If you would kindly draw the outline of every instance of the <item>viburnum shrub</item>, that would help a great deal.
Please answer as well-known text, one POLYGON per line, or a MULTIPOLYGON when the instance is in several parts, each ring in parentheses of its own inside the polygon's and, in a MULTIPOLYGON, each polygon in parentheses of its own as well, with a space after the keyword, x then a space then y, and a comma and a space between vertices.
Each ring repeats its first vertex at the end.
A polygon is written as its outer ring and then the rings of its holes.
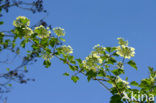
POLYGON ((98 44, 94 46, 91 52, 86 58, 82 59, 78 59, 74 58, 73 53, 73 48, 69 45, 64 45, 65 39, 64 40, 65 33, 64 29, 60 27, 52 28, 54 29, 40 25, 33 28, 30 27, 30 20, 23 16, 19 16, 13 23, 14 27, 11 31, 11 35, 8 35, 12 38, 4 38, 7 36, 4 32, 0 32, 0 51, 11 48, 15 53, 20 54, 22 49, 26 50, 27 54, 24 58, 24 69, 26 69, 26 64, 30 61, 35 58, 43 58, 44 60, 43 64, 46 68, 50 67, 51 63, 51 59, 57 58, 69 66, 70 70, 72 70, 74 74, 70 74, 67 72, 63 74, 66 76, 70 76, 72 81, 76 83, 79 79, 80 74, 86 76, 88 81, 93 80, 98 81, 104 88, 112 93, 112 96, 110 102, 111 103, 154 103, 154 98, 156 95, 156 71, 151 67, 148 68, 150 73, 148 78, 142 79, 139 83, 135 81, 128 82, 128 77, 122 79, 121 75, 124 75, 126 71, 124 66, 129 65, 130 68, 138 69, 136 63, 132 59, 135 55, 135 49, 129 46, 128 41, 126 41, 122 38, 117 38, 118 42, 118 45, 113 47, 106 47, 102 45, 98 44), (140 95, 144 93, 144 96, 140 95), (17 42, 20 44, 18 46, 17 42))

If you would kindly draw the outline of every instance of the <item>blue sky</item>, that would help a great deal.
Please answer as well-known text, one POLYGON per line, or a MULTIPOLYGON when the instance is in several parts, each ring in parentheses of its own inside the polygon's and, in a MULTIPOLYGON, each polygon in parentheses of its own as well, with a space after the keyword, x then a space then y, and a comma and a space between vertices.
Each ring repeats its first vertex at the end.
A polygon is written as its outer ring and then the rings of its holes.
MULTIPOLYGON (((134 80, 138 81, 148 76, 147 66, 151 66, 155 67, 156 49, 156 5, 156 0, 76 0, 47 0, 44 4, 49 13, 46 21, 54 27, 60 26, 64 28, 66 32, 66 39, 67 43, 73 47, 74 51, 74 56, 84 58, 89 54, 92 49, 93 45, 100 44, 106 46, 117 46, 117 37, 122 37, 129 41, 129 45, 136 49, 136 56, 131 59, 135 60, 138 65, 139 70, 137 72, 131 68, 126 68, 126 75, 128 75, 130 81, 134 80)), ((108 103, 111 95, 107 90, 102 87, 96 81, 87 82, 86 78, 82 76, 79 82, 75 84, 67 77, 61 76, 65 71, 69 71, 68 67, 61 62, 56 59, 52 59, 52 66, 48 69, 46 69, 41 65, 42 61, 32 65, 29 67, 30 71, 28 75, 29 76, 36 79, 36 82, 31 82, 25 85, 14 84, 12 92, 8 94, 8 103, 74 103, 108 103)), ((34 15, 27 11, 20 10, 12 7, 9 14, 5 14, 3 20, 5 21, 5 25, 4 29, 12 28, 12 21, 18 16, 26 16, 30 19, 32 24, 36 23, 45 14, 36 14, 34 15)))

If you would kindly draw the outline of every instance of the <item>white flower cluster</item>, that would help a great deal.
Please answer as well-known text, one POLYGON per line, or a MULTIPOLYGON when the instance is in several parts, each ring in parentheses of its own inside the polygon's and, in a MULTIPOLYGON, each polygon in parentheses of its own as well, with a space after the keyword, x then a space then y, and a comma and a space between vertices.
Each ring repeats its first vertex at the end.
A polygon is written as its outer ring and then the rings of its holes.
POLYGON ((93 49, 96 50, 92 52, 94 53, 94 52, 100 55, 104 53, 102 52, 104 52, 106 48, 101 46, 99 45, 101 44, 98 44, 94 46, 93 49))
POLYGON ((73 50, 71 46, 69 44, 68 46, 64 45, 59 48, 57 48, 57 50, 66 54, 72 54, 73 52, 73 50))
POLYGON ((27 27, 21 29, 23 29, 23 33, 26 35, 23 37, 28 38, 33 34, 33 30, 31 28, 27 27))
POLYGON ((60 27, 55 27, 57 28, 53 28, 54 34, 55 32, 58 37, 66 35, 65 34, 64 29, 60 27))
POLYGON ((51 54, 43 53, 42 58, 45 60, 49 60, 54 56, 51 54))
POLYGON ((123 38, 118 38, 120 46, 119 46, 116 48, 117 52, 116 53, 122 57, 130 59, 132 57, 134 57, 135 53, 135 49, 132 47, 128 47, 128 41, 124 41, 123 38))
POLYGON ((94 51, 92 51, 90 55, 88 57, 87 56, 85 60, 83 60, 83 65, 86 69, 91 70, 93 70, 95 72, 99 69, 100 69, 101 66, 100 66, 103 62, 102 58, 101 57, 102 54, 105 50, 105 48, 99 45, 99 44, 95 46, 94 47, 94 51))
POLYGON ((27 18, 23 16, 20 16, 15 19, 17 20, 14 20, 13 25, 16 27, 22 27, 23 25, 23 27, 31 25, 30 24, 30 20, 27 18))
MULTIPOLYGON (((16 28, 17 27, 24 29, 22 31, 22 35, 23 33, 25 38, 29 38, 33 33, 33 31, 30 27, 29 29, 30 22, 31 21, 27 18, 23 16, 20 16, 15 19, 17 20, 14 20, 13 24, 16 28)), ((14 30, 14 33, 18 34, 20 32, 18 30, 14 30)))
MULTIPOLYGON (((41 25, 37 27, 35 27, 34 32, 33 31, 30 27, 29 29, 30 22, 31 21, 27 18, 23 16, 20 16, 15 19, 17 20, 14 20, 13 24, 16 28, 20 28, 23 29, 22 32, 23 35, 24 33, 24 37, 27 38, 28 38, 34 33, 36 33, 38 37, 42 39, 44 38, 48 38, 50 36, 51 32, 49 29, 50 28, 46 28, 42 25, 41 25)), ((55 27, 57 28, 53 28, 54 33, 58 36, 58 37, 66 35, 65 34, 64 29, 60 27, 55 27)), ((15 30, 12 32, 17 34, 21 33, 21 31, 15 29, 15 30)))
POLYGON ((50 35, 51 32, 48 27, 47 30, 43 25, 39 25, 41 26, 35 28, 34 32, 37 33, 37 36, 42 39, 43 38, 48 38, 50 35))
MULTIPOLYGON (((118 76, 115 82, 118 84, 118 83, 122 82, 124 86, 127 86, 125 87, 130 88, 129 83, 130 82, 128 82, 124 80, 123 80, 118 76)), ((116 85, 114 84, 111 85, 114 87, 116 87, 116 85)))

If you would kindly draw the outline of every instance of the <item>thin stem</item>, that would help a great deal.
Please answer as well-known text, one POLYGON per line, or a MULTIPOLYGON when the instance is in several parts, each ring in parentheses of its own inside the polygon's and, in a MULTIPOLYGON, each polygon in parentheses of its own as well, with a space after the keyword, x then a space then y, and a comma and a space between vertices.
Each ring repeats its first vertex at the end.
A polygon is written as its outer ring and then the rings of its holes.
POLYGON ((107 90, 111 92, 111 91, 104 83, 99 80, 97 80, 101 85, 102 86, 107 89, 107 90))

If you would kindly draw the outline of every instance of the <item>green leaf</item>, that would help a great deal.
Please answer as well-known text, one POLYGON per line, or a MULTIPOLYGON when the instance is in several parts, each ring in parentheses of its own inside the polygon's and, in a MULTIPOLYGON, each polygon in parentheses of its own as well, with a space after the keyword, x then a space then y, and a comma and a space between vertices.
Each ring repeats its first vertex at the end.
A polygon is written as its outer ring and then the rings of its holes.
POLYGON ((73 76, 72 75, 71 80, 73 80, 74 84, 75 82, 76 84, 79 79, 79 77, 77 76, 73 76))
POLYGON ((65 42, 66 40, 64 38, 60 38, 61 41, 65 42))
POLYGON ((115 59, 115 58, 112 57, 108 59, 107 63, 109 64, 113 64, 117 62, 115 59))
POLYGON ((124 103, 121 101, 121 97, 118 95, 113 95, 111 98, 111 99, 110 103, 124 103))
POLYGON ((5 22, 2 21, 0 21, 0 25, 1 25, 5 22))
POLYGON ((154 68, 150 67, 148 67, 148 68, 151 74, 152 73, 153 73, 154 68))
POLYGON ((138 69, 135 62, 132 60, 131 59, 128 63, 129 65, 137 70, 138 69))
POLYGON ((12 84, 8 84, 9 87, 12 87, 12 84))
POLYGON ((9 68, 6 69, 9 73, 10 69, 9 68))
POLYGON ((62 74, 65 76, 69 76, 69 73, 65 72, 67 73, 62 74))
POLYGON ((19 54, 20 53, 20 49, 18 47, 16 50, 16 54, 19 54))
POLYGON ((119 55, 115 52, 111 55, 119 57, 119 55))
POLYGON ((68 55, 68 60, 71 61, 74 59, 74 56, 68 55))
POLYGON ((51 62, 49 60, 45 60, 43 64, 44 64, 46 68, 50 67, 51 66, 51 62))
POLYGON ((24 65, 24 70, 27 71, 27 67, 25 66, 24 65))
POLYGON ((79 67, 79 68, 83 68, 83 64, 81 59, 76 59, 77 63, 78 61, 79 67))
POLYGON ((148 68, 150 72, 150 76, 154 78, 155 78, 156 74, 156 70, 155 72, 154 69, 155 68, 149 67, 148 68))
POLYGON ((86 74, 86 76, 89 76, 87 78, 89 82, 92 78, 93 78, 97 76, 97 73, 92 70, 89 70, 86 74))
POLYGON ((80 59, 76 59, 77 62, 81 64, 82 62, 82 60, 80 59))
POLYGON ((125 80, 128 81, 128 77, 127 76, 125 80))
POLYGON ((98 75, 98 76, 103 77, 107 76, 106 75, 105 71, 103 70, 99 70, 98 75))
POLYGON ((115 69, 111 71, 113 74, 117 76, 121 74, 124 74, 124 70, 122 69, 115 69))
POLYGON ((68 59, 70 63, 75 64, 76 64, 75 59, 74 61, 74 56, 68 55, 68 59))
POLYGON ((61 62, 62 60, 65 65, 67 62, 68 61, 64 58, 60 58, 61 62))
POLYGON ((26 41, 24 39, 20 44, 21 47, 25 48, 26 41))
POLYGON ((3 47, 6 48, 8 47, 11 41, 9 40, 11 39, 6 39, 4 44, 3 47))
POLYGON ((69 68, 73 71, 78 70, 78 66, 75 66, 69 65, 69 68))
POLYGON ((138 86, 139 85, 136 81, 132 81, 130 84, 133 86, 138 86))
POLYGON ((53 47, 58 43, 58 39, 53 37, 50 39, 50 43, 51 47, 53 47))
POLYGON ((146 79, 141 80, 141 82, 139 86, 141 88, 147 91, 147 90, 151 90, 149 89, 153 88, 153 81, 152 83, 151 79, 148 78, 146 79))
POLYGON ((112 52, 116 51, 116 47, 112 47, 111 49, 111 53, 112 52))
POLYGON ((110 53, 111 51, 111 47, 106 47, 106 51, 110 53))
POLYGON ((45 39, 41 39, 40 44, 45 47, 49 44, 49 42, 47 38, 43 38, 45 39))

